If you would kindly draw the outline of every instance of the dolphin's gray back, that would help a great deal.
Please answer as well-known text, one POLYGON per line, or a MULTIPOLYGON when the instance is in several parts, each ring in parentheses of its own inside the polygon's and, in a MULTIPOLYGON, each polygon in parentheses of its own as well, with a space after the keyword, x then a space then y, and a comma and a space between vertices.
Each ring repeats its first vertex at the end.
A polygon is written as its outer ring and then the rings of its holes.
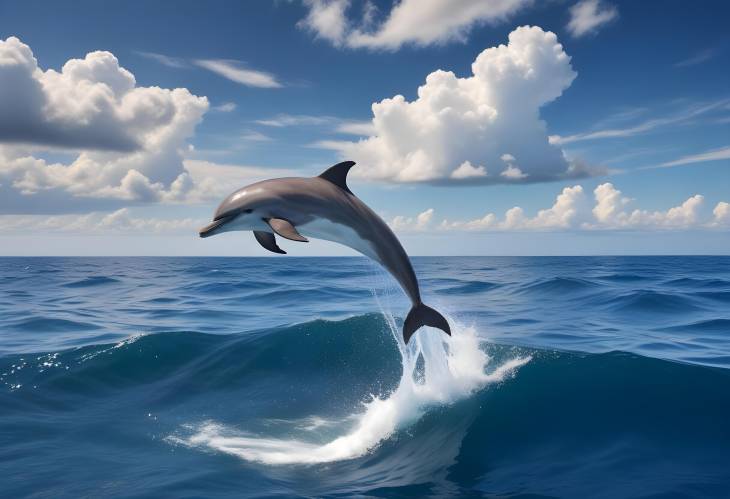
MULTIPOLYGON (((345 192, 323 179, 315 178, 311 180, 317 184, 322 184, 321 189, 322 195, 329 197, 329 191, 334 189, 338 191, 334 195, 338 200, 337 206, 341 208, 336 211, 325 208, 322 212, 322 218, 327 218, 331 221, 352 228, 360 237, 364 241, 368 242, 378 262, 394 276, 414 304, 420 303, 421 299, 417 279, 408 255, 391 229, 379 216, 355 195, 345 192)), ((353 248, 360 251, 360 248, 353 248)))
POLYGON ((361 240, 370 246, 366 249, 350 244, 346 241, 334 241, 345 244, 362 253, 377 260, 398 282, 407 294, 413 304, 418 304, 421 300, 417 279, 409 258, 395 235, 386 223, 371 209, 356 196, 331 182, 320 177, 304 178, 294 177, 268 180, 248 186, 230 195, 217 210, 215 217, 217 219, 237 214, 243 206, 255 205, 257 210, 269 217, 286 219, 298 228, 305 227, 321 219, 353 230, 361 240))
POLYGON ((412 302, 412 306, 403 323, 403 337, 406 344, 415 332, 423 326, 435 327, 450 335, 451 330, 447 320, 442 314, 422 302, 416 276, 408 256, 393 232, 381 218, 351 192, 346 183, 346 174, 355 163, 348 161, 332 166, 318 177, 272 179, 247 186, 233 193, 219 206, 213 223, 199 232, 203 238, 224 224, 238 220, 238 215, 244 214, 246 230, 253 230, 257 240, 268 250, 278 253, 284 252, 276 245, 274 233, 293 240, 306 241, 302 234, 344 244, 377 261, 396 279, 412 302))

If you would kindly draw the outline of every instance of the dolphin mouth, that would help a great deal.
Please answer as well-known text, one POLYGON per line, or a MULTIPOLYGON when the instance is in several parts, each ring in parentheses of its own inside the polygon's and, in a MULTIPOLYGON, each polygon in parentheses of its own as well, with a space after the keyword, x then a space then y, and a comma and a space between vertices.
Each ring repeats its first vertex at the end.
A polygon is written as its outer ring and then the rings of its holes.
POLYGON ((215 235, 217 230, 222 226, 234 218, 234 216, 230 216, 224 217, 213 221, 204 227, 199 230, 199 237, 204 238, 209 237, 215 235))

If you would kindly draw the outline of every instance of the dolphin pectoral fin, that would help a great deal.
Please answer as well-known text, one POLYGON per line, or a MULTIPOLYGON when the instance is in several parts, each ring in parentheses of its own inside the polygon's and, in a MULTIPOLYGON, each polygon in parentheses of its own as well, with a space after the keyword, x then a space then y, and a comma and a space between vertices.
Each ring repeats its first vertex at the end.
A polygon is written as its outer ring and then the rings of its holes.
POLYGON ((355 162, 351 161, 345 161, 332 166, 322 173, 319 177, 332 183, 349 193, 353 194, 348 187, 346 183, 347 174, 348 174, 351 167, 355 165, 355 162))
POLYGON ((300 234, 292 224, 287 220, 276 218, 267 218, 269 219, 264 219, 275 233, 287 239, 302 242, 308 242, 308 239, 300 234))
POLYGON ((253 231, 255 238, 259 243, 262 247, 272 252, 282 254, 286 254, 286 251, 282 250, 277 244, 274 234, 268 232, 260 231, 253 231))
POLYGON ((440 329, 451 337, 451 332, 450 327, 447 321, 439 312, 428 306, 422 303, 418 303, 411 308, 404 322, 403 331, 404 342, 408 344, 409 340, 414 333, 422 326, 430 326, 440 329))

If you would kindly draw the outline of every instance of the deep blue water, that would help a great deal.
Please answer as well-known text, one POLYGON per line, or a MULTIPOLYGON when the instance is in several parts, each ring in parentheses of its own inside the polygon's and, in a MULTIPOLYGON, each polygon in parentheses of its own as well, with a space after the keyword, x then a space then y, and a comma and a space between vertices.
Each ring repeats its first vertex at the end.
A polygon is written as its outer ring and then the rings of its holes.
POLYGON ((0 497, 287 497, 291 496, 440 497, 730 497, 730 257, 415 258, 425 301, 449 317, 455 335, 450 340, 435 330, 421 330, 406 349, 397 339, 408 302, 388 276, 364 258, 0 258, 0 497))

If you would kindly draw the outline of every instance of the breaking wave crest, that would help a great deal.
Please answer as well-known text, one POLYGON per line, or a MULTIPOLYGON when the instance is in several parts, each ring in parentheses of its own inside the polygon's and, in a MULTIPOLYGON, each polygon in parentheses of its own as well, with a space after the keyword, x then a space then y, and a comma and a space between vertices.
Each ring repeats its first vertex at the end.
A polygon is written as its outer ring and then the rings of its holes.
MULTIPOLYGON (((481 341, 473 327, 455 325, 451 338, 435 330, 423 330, 416 335, 412 344, 407 346, 400 340, 400 330, 391 316, 386 316, 388 326, 399 347, 402 371, 397 387, 389 394, 383 397, 372 395, 369 401, 363 403, 362 410, 343 419, 349 424, 341 435, 325 440, 313 438, 314 429, 335 427, 338 423, 314 416, 310 418, 318 423, 305 428, 310 438, 261 436, 209 420, 199 424, 186 426, 187 435, 175 435, 167 438, 171 442, 188 446, 205 448, 233 455, 249 461, 272 465, 325 463, 362 457, 391 436, 416 422, 430 409, 451 404, 467 397, 490 384, 497 383, 514 374, 516 370, 530 360, 530 356, 520 356, 498 363, 480 348, 481 341)), ((302 427, 296 421, 290 421, 290 429, 296 430, 302 427)))

